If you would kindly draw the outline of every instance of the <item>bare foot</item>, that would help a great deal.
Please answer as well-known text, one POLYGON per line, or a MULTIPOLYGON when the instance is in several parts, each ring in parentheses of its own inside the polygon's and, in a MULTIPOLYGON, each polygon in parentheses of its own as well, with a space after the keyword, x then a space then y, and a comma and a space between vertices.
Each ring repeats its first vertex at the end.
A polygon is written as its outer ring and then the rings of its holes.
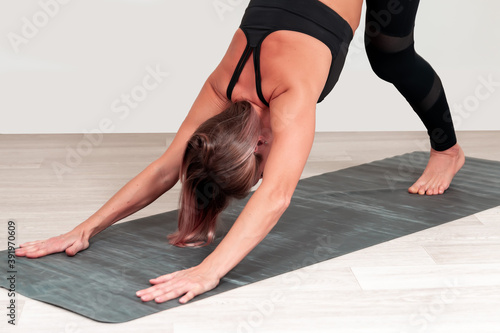
POLYGON ((465 161, 465 157, 461 148, 457 143, 454 146, 444 151, 438 151, 431 149, 429 161, 422 175, 408 190, 410 193, 424 195, 424 194, 431 195, 443 194, 448 188, 453 178, 463 165, 465 161))

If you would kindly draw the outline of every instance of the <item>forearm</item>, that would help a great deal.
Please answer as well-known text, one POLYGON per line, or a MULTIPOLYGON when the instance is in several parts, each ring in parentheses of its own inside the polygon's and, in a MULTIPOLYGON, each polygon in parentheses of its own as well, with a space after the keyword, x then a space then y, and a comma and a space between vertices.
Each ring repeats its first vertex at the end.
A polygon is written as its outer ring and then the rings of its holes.
POLYGON ((252 196, 243 210, 226 236, 212 253, 204 260, 202 264, 219 278, 221 278, 225 275, 233 268, 256 246, 263 240, 276 224, 288 205, 288 200, 282 196, 267 190, 263 188, 259 188, 252 196))
POLYGON ((227 100, 219 95, 214 89, 211 78, 206 82, 183 123, 166 153, 123 187, 99 210, 77 228, 81 228, 91 237, 117 221, 124 218, 148 205, 177 183, 186 143, 198 126, 212 116, 217 114, 227 107, 227 100))
POLYGON ((76 229, 80 229, 90 238, 94 236, 114 223, 134 213, 153 202, 162 194, 174 186, 177 181, 177 176, 174 172, 169 175, 162 175, 160 167, 154 162, 131 180, 124 186, 96 212, 80 225, 76 229))

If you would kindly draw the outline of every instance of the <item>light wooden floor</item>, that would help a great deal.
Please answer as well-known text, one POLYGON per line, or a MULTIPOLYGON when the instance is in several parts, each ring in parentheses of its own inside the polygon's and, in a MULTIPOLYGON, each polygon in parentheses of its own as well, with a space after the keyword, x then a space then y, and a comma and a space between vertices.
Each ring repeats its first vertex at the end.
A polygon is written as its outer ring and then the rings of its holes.
MULTIPOLYGON (((6 309, 8 298, 4 288, 0 293, 0 328, 4 332, 40 332, 177 332, 396 332, 400 333, 421 332, 500 332, 500 206, 487 211, 302 269, 288 273, 287 280, 280 276, 246 286, 205 299, 123 324, 102 324, 50 305, 18 296, 17 328, 7 325, 6 309), (270 293, 278 287, 285 295, 281 300, 271 300, 270 293)), ((82 135, 0 135, 0 196, 2 228, 0 232, 0 250, 6 249, 7 221, 11 219, 17 222, 17 243, 50 237, 67 231, 88 217, 118 189, 163 152, 173 136, 164 134, 107 134, 101 143, 85 152, 77 159, 69 153, 78 147, 88 148, 82 135), (70 166, 59 178, 53 166, 67 164, 67 157, 70 166)), ((319 133, 302 177, 306 177, 416 150, 428 150, 425 133, 379 133, 319 133)), ((500 161, 500 132, 462 132, 457 135, 467 156, 500 161)), ((176 209, 179 185, 173 190, 127 220, 176 209)))

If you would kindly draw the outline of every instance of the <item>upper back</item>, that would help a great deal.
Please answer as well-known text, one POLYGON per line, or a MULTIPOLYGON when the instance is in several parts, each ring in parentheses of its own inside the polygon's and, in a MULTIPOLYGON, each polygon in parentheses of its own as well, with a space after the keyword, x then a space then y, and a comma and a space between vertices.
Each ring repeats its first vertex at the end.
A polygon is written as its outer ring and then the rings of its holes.
MULTIPOLYGON (((307 90, 313 100, 317 101, 327 79, 332 58, 329 48, 318 40, 302 33, 291 31, 276 31, 267 36, 263 42, 260 51, 260 81, 263 96, 269 103, 274 98, 293 87, 307 90)), ((226 95, 227 88, 247 43, 245 35, 242 30, 238 29, 223 59, 213 74, 215 85, 221 94, 226 95)), ((232 93, 232 102, 245 100, 262 107, 266 107, 257 94, 256 85, 256 79, 254 67, 254 59, 251 55, 245 64, 232 93)))

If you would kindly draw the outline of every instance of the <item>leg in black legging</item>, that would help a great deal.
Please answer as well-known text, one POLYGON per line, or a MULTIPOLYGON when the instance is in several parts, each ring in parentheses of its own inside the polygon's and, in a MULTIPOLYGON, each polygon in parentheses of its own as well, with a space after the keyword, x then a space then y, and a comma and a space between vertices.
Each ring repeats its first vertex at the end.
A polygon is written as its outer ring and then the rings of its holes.
POLYGON ((431 159, 422 177, 410 188, 410 192, 424 194, 439 194, 444 192, 448 187, 451 180, 463 163, 463 154, 457 143, 449 108, 440 78, 429 64, 415 52, 413 35, 415 21, 419 0, 366 0, 367 6, 365 37, 365 44, 368 57, 373 70, 381 78, 393 84, 406 99, 425 125, 430 138, 431 146, 431 159), (440 152, 449 153, 458 149, 462 157, 445 167, 446 162, 433 156, 440 152))
POLYGON ((365 42, 367 54, 374 72, 381 78, 393 84, 407 100, 425 125, 429 134, 432 148, 438 151, 443 151, 455 145, 456 139, 448 105, 443 87, 438 76, 430 65, 415 52, 413 34, 415 18, 419 4, 419 0, 367 0, 367 10, 365 36, 365 42))

